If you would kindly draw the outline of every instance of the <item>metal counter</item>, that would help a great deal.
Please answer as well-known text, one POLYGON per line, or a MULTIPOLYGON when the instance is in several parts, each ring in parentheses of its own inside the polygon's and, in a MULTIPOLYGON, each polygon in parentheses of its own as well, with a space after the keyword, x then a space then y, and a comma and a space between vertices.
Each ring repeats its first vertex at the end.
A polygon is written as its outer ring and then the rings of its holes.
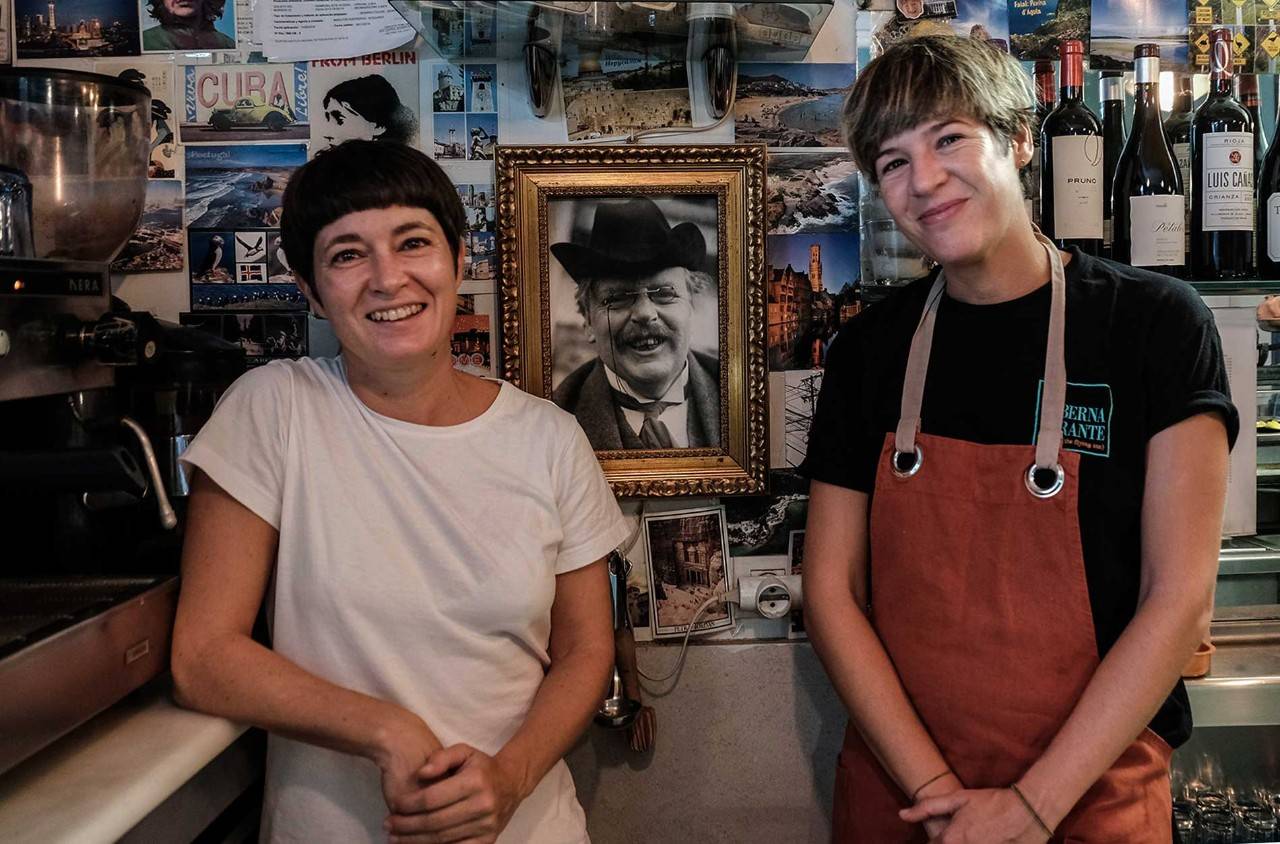
POLYGON ((1211 671, 1204 678, 1186 681, 1196 727, 1280 725, 1280 621, 1228 620, 1214 621, 1211 627, 1211 638, 1217 649, 1213 656, 1211 671))

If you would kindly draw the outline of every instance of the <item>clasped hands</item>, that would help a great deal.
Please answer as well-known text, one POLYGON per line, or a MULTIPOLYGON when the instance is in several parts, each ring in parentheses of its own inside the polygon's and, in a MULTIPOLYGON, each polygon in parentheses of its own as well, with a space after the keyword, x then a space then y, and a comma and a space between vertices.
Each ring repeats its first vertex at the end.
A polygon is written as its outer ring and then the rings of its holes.
POLYGON ((492 844, 507 824, 523 796, 519 793, 521 777, 510 763, 465 744, 442 747, 433 735, 425 748, 419 743, 417 752, 397 753, 381 765, 383 795, 390 813, 384 825, 388 840, 397 844, 492 844))
POLYGON ((911 807, 900 811, 900 816, 905 822, 922 824, 932 844, 1044 844, 1048 838, 1027 809, 1011 789, 966 789, 954 775, 949 775, 922 792, 911 807))

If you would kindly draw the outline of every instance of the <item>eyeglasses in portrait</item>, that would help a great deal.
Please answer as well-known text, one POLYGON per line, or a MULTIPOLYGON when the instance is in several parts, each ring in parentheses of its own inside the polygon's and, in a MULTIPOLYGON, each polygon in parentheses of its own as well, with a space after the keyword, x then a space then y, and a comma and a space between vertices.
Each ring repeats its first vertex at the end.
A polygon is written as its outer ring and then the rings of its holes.
POLYGON ((729 494, 763 489, 765 458, 755 445, 764 428, 763 322, 763 251, 763 153, 755 147, 715 148, 693 160, 685 147, 571 148, 501 147, 498 160, 498 211, 504 315, 504 367, 506 377, 573 414, 586 434, 616 492, 625 495, 729 494), (586 172, 580 160, 605 156, 607 165, 586 172))

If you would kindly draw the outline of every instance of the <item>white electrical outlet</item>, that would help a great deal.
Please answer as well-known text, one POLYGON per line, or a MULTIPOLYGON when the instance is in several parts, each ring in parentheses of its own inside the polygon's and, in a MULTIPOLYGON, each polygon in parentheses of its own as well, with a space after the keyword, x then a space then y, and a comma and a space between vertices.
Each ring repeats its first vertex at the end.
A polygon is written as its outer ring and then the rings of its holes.
POLYGON ((773 619, 781 619, 800 607, 802 602, 801 579, 799 575, 763 575, 761 576, 742 576, 738 581, 739 606, 743 611, 755 613, 763 617, 773 619))

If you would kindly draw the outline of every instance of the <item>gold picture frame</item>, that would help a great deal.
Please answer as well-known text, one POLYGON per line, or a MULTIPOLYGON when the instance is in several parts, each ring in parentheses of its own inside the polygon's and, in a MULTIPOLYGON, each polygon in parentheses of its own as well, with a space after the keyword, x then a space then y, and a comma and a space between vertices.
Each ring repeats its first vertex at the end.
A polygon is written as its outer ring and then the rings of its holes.
POLYGON ((496 158, 496 192, 502 323, 503 377, 532 394, 550 399, 576 415, 591 442, 614 494, 626 497, 707 496, 762 493, 766 490, 768 465, 765 234, 766 151, 763 145, 700 146, 546 147, 499 146, 496 158), (668 385, 660 403, 631 385, 651 376, 668 385), (645 431, 653 405, 670 423, 657 439, 645 431), (616 281, 620 267, 632 268, 631 282, 616 281))

